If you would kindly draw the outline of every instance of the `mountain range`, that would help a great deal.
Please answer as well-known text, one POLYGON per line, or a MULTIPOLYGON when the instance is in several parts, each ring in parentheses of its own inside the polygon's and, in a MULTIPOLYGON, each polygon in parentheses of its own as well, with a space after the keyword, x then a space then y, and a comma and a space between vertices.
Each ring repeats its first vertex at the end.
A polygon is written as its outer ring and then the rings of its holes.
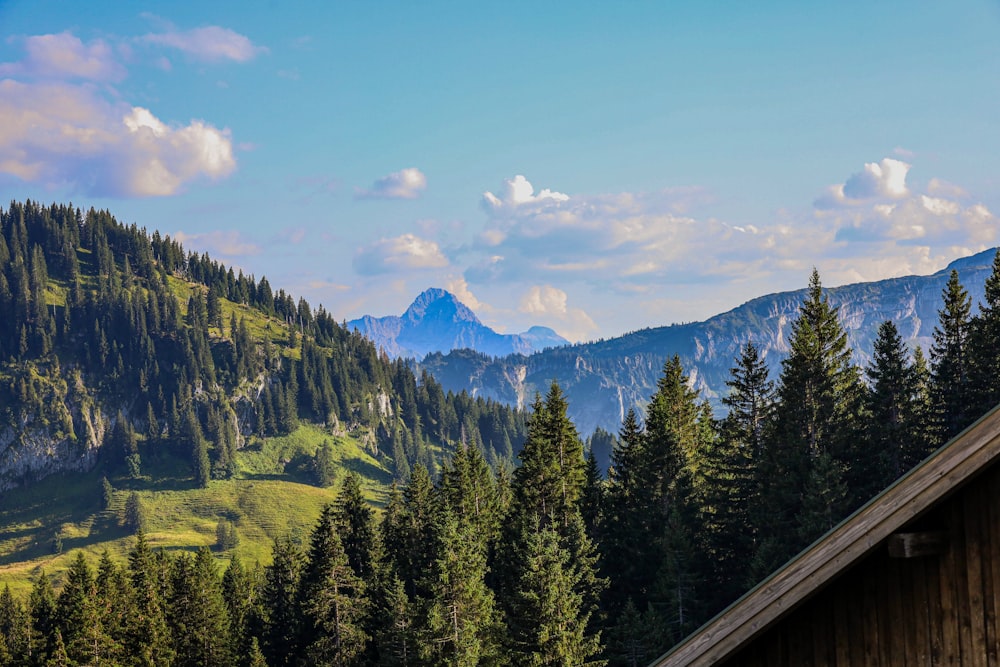
MULTIPOLYGON (((536 392, 544 393, 553 379, 559 382, 569 401, 569 414, 583 435, 599 427, 616 433, 626 412, 631 406, 643 407, 653 392, 665 361, 678 354, 693 386, 718 409, 735 359, 746 342, 753 341, 760 350, 775 379, 788 352, 787 337, 807 290, 803 289, 762 296, 704 321, 644 329, 610 339, 553 348, 530 354, 510 354, 501 357, 482 349, 443 349, 424 358, 418 366, 429 371, 447 390, 467 390, 476 395, 520 406, 529 406, 536 392)), ((824 289, 832 306, 837 309, 853 350, 855 362, 864 367, 869 363, 879 323, 892 319, 910 347, 920 346, 928 353, 942 303, 942 291, 952 269, 957 271, 976 308, 983 299, 985 278, 990 274, 995 249, 953 261, 944 269, 930 275, 916 275, 824 289)))
POLYGON ((442 289, 430 288, 421 293, 401 316, 374 317, 369 315, 347 322, 348 328, 356 330, 368 338, 392 358, 405 357, 419 359, 430 353, 464 348, 473 349, 490 356, 503 356, 511 354, 528 354, 548 348, 568 344, 567 340, 548 327, 534 326, 521 334, 500 334, 482 323, 472 310, 462 303, 452 294, 442 289))

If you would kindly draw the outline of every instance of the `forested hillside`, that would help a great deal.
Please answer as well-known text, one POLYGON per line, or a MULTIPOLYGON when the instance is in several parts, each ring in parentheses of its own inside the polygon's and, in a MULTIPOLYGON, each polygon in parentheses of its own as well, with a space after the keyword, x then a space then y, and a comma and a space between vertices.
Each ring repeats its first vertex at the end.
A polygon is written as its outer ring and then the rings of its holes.
POLYGON ((142 471, 142 448, 167 447, 188 458, 198 484, 237 473, 233 454, 253 438, 291 433, 302 420, 369 437, 367 445, 402 480, 416 461, 435 470, 435 456, 461 440, 483 447, 492 465, 510 461, 524 434, 523 418, 503 406, 444 391, 429 375, 418 380, 404 364, 380 357, 371 343, 340 326, 330 314, 269 285, 212 261, 207 255, 188 254, 170 238, 118 223, 108 212, 14 202, 0 220, 0 490, 28 483, 55 470, 91 468, 100 455, 107 464, 142 471))
MULTIPOLYGON (((788 332, 789 355, 774 378, 754 344, 745 344, 730 373, 725 415, 714 415, 676 356, 666 361, 642 420, 630 409, 616 438, 599 431, 586 448, 569 416, 567 399, 556 382, 534 399, 527 422, 493 404, 438 392, 431 377, 414 378, 403 365, 382 360, 360 338, 261 282, 239 277, 153 234, 143 272, 127 248, 146 234, 118 226, 105 214, 14 206, 3 217, 5 301, 24 333, 4 331, 5 407, 19 424, 47 423, 71 445, 90 436, 88 417, 115 405, 114 427, 105 427, 96 462, 129 477, 162 448, 176 448, 193 485, 221 485, 211 478, 242 474, 240 443, 273 438, 305 419, 328 428, 369 429, 380 460, 392 464, 396 479, 380 518, 374 514, 356 474, 341 475, 336 500, 324 507, 309 534, 278 534, 263 567, 251 567, 232 557, 223 575, 209 550, 174 553, 151 549, 134 506, 127 563, 105 555, 96 565, 79 553, 57 586, 42 572, 33 577, 31 594, 0 593, 0 664, 345 665, 645 665, 912 467, 1000 401, 1000 258, 995 259, 977 315, 955 272, 946 285, 930 351, 910 350, 890 320, 878 327, 870 365, 855 366, 844 329, 815 272, 788 332), (79 240, 61 240, 80 264, 57 267, 30 226, 81 229, 79 240), (595 455, 599 443, 612 448, 607 478, 603 479, 595 455), (523 433, 517 467, 511 473, 503 461, 523 433), (170 294, 186 297, 171 313, 170 294)), ((226 551, 230 527, 219 521, 217 547, 226 551)))

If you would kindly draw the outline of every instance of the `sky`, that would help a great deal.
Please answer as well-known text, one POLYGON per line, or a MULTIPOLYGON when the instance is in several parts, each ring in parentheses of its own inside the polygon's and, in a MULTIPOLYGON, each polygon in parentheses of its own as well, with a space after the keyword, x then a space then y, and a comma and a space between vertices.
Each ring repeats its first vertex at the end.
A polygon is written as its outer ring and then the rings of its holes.
POLYGON ((759 295, 804 287, 814 266, 827 286, 937 271, 955 258, 1000 245, 1000 0, 907 1, 617 2, 159 2, 0 0, 0 202, 29 199, 110 210, 120 221, 158 231, 325 310, 340 320, 400 313, 426 287, 450 289, 492 327, 511 334, 545 324, 573 341, 612 337, 635 329, 706 319, 759 295))

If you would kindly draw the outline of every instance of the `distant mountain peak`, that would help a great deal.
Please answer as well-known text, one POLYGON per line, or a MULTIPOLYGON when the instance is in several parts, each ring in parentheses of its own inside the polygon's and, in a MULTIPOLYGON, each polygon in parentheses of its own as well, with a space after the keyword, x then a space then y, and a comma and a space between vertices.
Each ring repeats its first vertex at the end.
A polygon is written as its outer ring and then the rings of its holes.
POLYGON ((569 342, 549 327, 534 326, 522 334, 501 334, 483 324, 473 311, 453 294, 441 288, 429 288, 420 293, 401 316, 373 317, 369 315, 348 322, 348 326, 359 331, 392 357, 407 357, 422 358, 432 352, 448 352, 455 349, 472 349, 491 356, 502 356, 514 353, 527 354, 547 348, 564 345, 569 342))
POLYGON ((441 288, 428 288, 418 295, 404 313, 402 319, 409 322, 419 322, 429 317, 439 320, 451 320, 457 322, 468 322, 478 324, 482 324, 474 312, 463 303, 453 294, 441 288))

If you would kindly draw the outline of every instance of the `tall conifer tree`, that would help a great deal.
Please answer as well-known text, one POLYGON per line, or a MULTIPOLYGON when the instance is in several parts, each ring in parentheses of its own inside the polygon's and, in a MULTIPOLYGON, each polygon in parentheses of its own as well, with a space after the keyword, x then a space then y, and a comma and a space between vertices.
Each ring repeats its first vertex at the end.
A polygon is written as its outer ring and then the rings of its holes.
POLYGON ((845 483, 863 472, 859 415, 862 409, 862 388, 857 368, 853 365, 846 335, 822 289, 818 273, 814 270, 789 341, 790 355, 783 361, 773 435, 769 439, 761 462, 763 477, 769 480, 762 499, 764 523, 756 560, 756 574, 761 576, 769 572, 842 517, 859 499, 846 497, 845 483), (807 501, 808 497, 821 494, 827 503, 821 507, 807 501))
POLYGON ((956 435, 977 416, 971 410, 974 400, 974 392, 970 380, 968 350, 971 305, 969 294, 962 285, 957 270, 952 270, 943 293, 943 305, 939 313, 939 321, 933 333, 934 341, 931 351, 932 366, 930 386, 933 436, 937 445, 943 444, 956 435))

